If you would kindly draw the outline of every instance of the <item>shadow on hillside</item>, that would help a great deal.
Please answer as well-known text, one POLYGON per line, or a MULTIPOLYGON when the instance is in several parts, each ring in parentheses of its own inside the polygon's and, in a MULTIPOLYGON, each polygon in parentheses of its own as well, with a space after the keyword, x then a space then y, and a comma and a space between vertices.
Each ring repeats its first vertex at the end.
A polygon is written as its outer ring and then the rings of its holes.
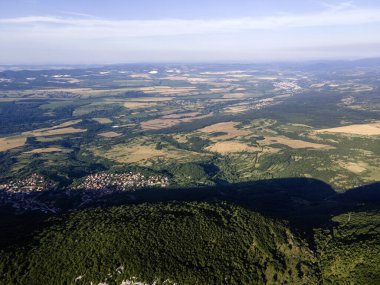
POLYGON ((145 203, 196 201, 212 203, 225 202, 234 204, 265 215, 270 217, 288 221, 289 225, 302 231, 311 233, 312 228, 320 227, 327 224, 332 216, 351 211, 358 211, 371 204, 376 206, 380 211, 380 182, 352 189, 344 193, 339 194, 329 185, 319 180, 303 178, 288 178, 284 179, 276 179, 239 183, 220 186, 180 189, 147 189, 130 192, 121 192, 105 197, 89 206, 91 207, 98 206, 105 207, 119 205, 127 205, 145 203))
MULTIPOLYGON (((275 179, 199 188, 158 188, 143 189, 131 192, 116 192, 110 195, 104 196, 82 208, 103 207, 109 207, 121 205, 134 205, 146 203, 191 202, 224 203, 231 203, 262 214, 266 216, 287 221, 290 227, 312 241, 313 229, 319 227, 329 227, 331 224, 330 220, 332 216, 347 212, 362 211, 370 208, 380 211, 380 182, 352 189, 342 194, 335 192, 331 186, 319 180, 302 178, 288 178, 284 179, 275 179)), ((28 213, 15 216, 10 209, 0 208, 0 230, 2 234, 0 238, 0 249, 13 245, 28 243, 39 230, 54 223, 50 218, 56 214, 28 213)), ((50 199, 62 199, 61 204, 66 206, 64 212, 75 209, 80 203, 80 192, 76 190, 74 197, 68 197, 61 191, 53 191, 47 194, 50 199)))

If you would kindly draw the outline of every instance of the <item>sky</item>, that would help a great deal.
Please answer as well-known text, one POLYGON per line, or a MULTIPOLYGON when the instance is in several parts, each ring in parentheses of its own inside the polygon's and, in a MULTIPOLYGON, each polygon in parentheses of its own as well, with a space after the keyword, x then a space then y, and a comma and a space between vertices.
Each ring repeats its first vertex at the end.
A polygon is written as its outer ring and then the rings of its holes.
POLYGON ((190 1, 168 0, 59 0, 0 0, 0 64, 95 64, 169 62, 257 62, 352 59, 376 57, 380 57, 380 1, 376 0, 253 0, 194 0, 190 1))

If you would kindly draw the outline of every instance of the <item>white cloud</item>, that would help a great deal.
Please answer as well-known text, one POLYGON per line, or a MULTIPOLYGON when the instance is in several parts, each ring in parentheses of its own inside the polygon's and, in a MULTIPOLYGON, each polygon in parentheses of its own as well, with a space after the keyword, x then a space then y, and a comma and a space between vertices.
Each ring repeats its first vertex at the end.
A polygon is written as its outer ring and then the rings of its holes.
POLYGON ((171 19, 147 20, 112 20, 96 18, 92 18, 88 15, 80 17, 35 16, 12 18, 6 18, 0 19, 0 25, 3 31, 9 29, 16 28, 20 31, 31 30, 37 27, 42 33, 59 32, 70 33, 87 37, 121 36, 126 37, 135 37, 166 36, 196 34, 213 33, 227 33, 254 30, 277 30, 294 28, 317 27, 352 25, 357 25, 375 23, 380 23, 380 9, 362 9, 352 6, 351 2, 346 2, 339 5, 331 6, 324 11, 312 14, 302 15, 282 15, 257 18, 217 19, 197 20, 171 19))
POLYGON ((32 16, 0 19, 0 63, 25 62, 116 62, 150 60, 171 60, 190 59, 197 60, 228 59, 287 58, 293 57, 299 58, 304 49, 304 56, 313 57, 312 52, 320 57, 345 54, 333 47, 352 46, 349 55, 367 56, 380 53, 377 48, 364 48, 380 42, 380 35, 377 31, 380 24, 380 8, 368 9, 355 7, 350 1, 333 6, 324 4, 324 10, 309 14, 285 14, 251 18, 219 19, 193 19, 121 20, 99 18, 89 15, 64 12, 64 16, 32 16), (320 47, 320 52, 309 48, 320 47))

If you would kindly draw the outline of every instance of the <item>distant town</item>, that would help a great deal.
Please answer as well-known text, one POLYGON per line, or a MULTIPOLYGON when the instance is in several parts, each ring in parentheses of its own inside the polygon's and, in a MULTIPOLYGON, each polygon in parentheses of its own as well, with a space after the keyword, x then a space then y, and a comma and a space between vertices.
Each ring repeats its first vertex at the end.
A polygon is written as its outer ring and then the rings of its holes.
MULTIPOLYGON (((103 172, 101 173, 93 174, 86 177, 83 181, 76 185, 68 187, 63 193, 70 197, 74 192, 82 191, 82 203, 78 206, 82 206, 91 202, 95 199, 108 195, 116 191, 133 191, 140 188, 149 187, 165 187, 169 186, 169 177, 157 175, 155 176, 145 176, 139 172, 117 173, 109 173, 103 172)), ((7 205, 15 209, 20 212, 30 211, 53 212, 57 212, 60 210, 53 202, 47 201, 42 201, 38 198, 46 191, 55 189, 55 184, 41 175, 35 173, 25 178, 17 180, 12 180, 6 183, 0 184, 0 205, 7 205)))

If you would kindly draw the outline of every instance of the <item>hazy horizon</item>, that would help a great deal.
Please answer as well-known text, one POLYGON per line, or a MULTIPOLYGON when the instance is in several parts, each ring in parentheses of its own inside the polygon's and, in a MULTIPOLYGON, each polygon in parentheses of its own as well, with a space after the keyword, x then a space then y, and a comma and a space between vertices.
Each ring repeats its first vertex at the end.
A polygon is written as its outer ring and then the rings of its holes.
POLYGON ((245 63, 282 61, 345 60, 380 57, 380 4, 374 0, 356 1, 327 1, 309 0, 305 1, 293 0, 282 3, 272 0, 263 2, 259 1, 193 1, 189 3, 178 3, 172 0, 165 0, 158 3, 150 0, 135 2, 116 0, 108 1, 105 8, 103 1, 92 1, 90 6, 84 1, 71 0, 62 2, 38 0, 27 0, 13 1, 5 0, 0 3, 0 65, 55 65, 110 64, 185 62, 230 62, 245 63))

